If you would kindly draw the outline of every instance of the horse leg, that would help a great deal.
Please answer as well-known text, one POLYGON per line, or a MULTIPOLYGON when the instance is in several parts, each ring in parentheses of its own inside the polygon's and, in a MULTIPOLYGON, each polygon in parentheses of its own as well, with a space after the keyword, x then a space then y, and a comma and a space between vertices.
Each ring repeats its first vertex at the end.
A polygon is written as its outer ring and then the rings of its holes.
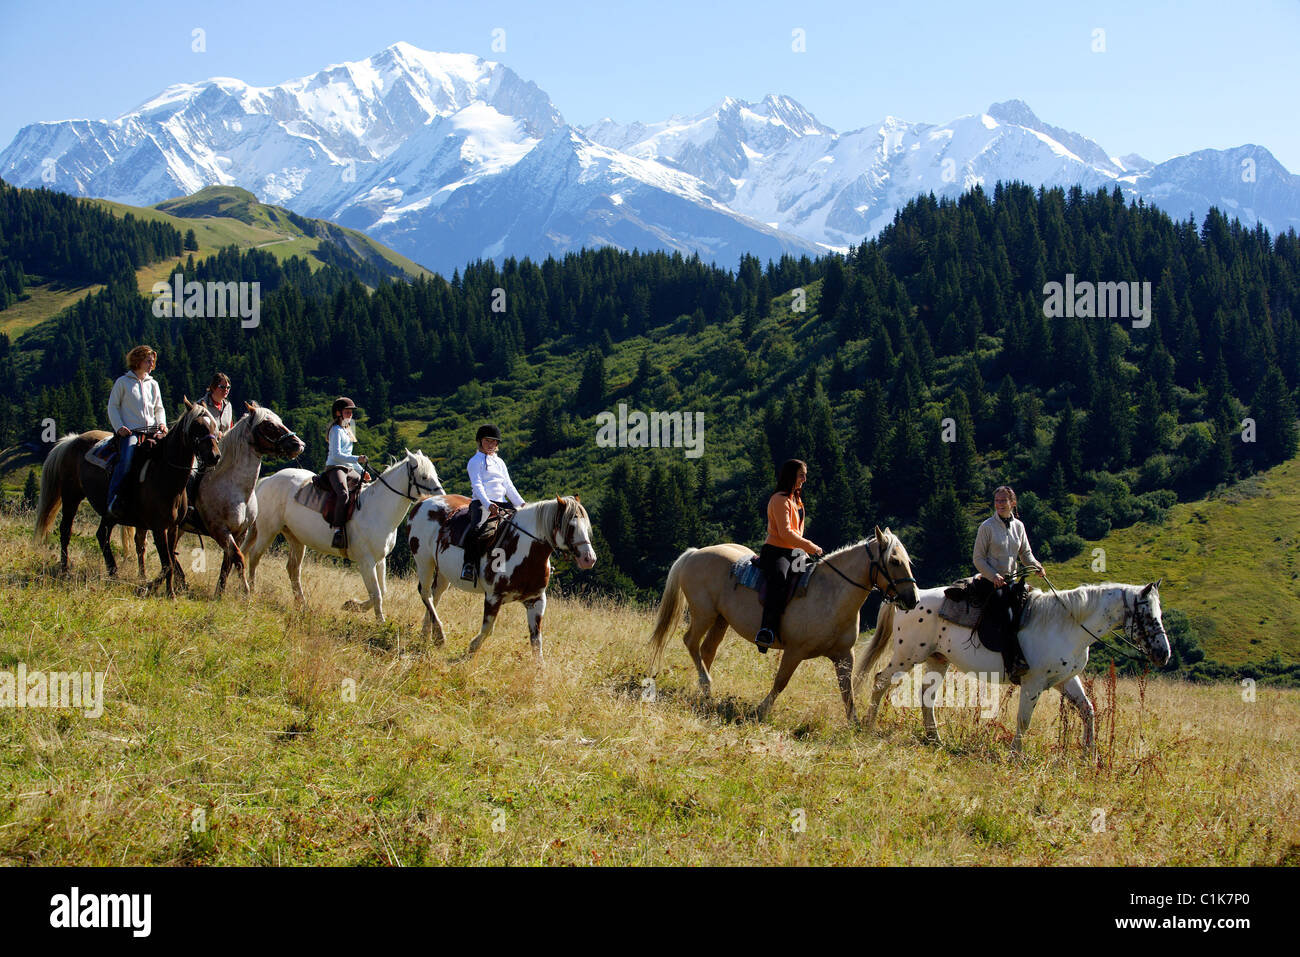
MULTIPOLYGON (((445 638, 441 623, 435 609, 436 598, 433 592, 432 574, 437 574, 437 564, 436 555, 423 560, 417 560, 417 589, 426 612, 423 631, 425 639, 432 639, 435 646, 443 645, 445 638)), ((438 598, 441 594, 441 589, 438 589, 438 598)))
POLYGON ((947 660, 932 657, 925 663, 934 665, 933 670, 928 670, 923 674, 921 703, 925 735, 928 740, 937 745, 941 743, 934 712, 934 704, 937 698, 949 665, 947 660))
POLYGON ((300 572, 305 550, 304 544, 286 528, 281 530, 285 537, 288 553, 287 571, 295 599, 300 605, 305 603, 305 597, 301 587, 300 572))
POLYGON ((699 683, 701 694, 706 698, 711 695, 711 677, 707 668, 703 661, 701 651, 701 644, 706 634, 714 624, 715 619, 706 619, 704 615, 698 615, 692 614, 690 626, 683 637, 683 641, 697 669, 699 683))
POLYGON ((831 658, 835 670, 839 688, 846 711, 846 717, 850 726, 857 725, 857 718, 852 685, 852 677, 854 662, 852 644, 847 650, 831 658))
POLYGON ((150 582, 147 589, 150 594, 161 584, 166 583, 168 597, 175 598, 172 570, 174 562, 174 555, 167 530, 160 525, 155 525, 152 530, 156 549, 158 553, 161 565, 160 575, 150 582))
POLYGON ((546 599, 544 591, 538 598, 524 601, 523 603, 527 612, 530 642, 534 655, 535 661, 540 664, 543 660, 541 627, 546 605, 546 599))
MULTIPOLYGON (((112 553, 111 542, 111 531, 114 523, 106 517, 101 520, 96 532, 96 538, 99 544, 106 563, 107 573, 110 578, 116 578, 117 572, 116 563, 112 553)), ((66 564, 66 544, 65 546, 65 566, 66 564)))
POLYGON ((142 581, 146 579, 145 554, 147 543, 148 530, 147 526, 139 526, 135 529, 134 542, 138 565, 139 577, 142 581))
MULTIPOLYGON (((445 643, 445 635, 442 623, 436 611, 436 607, 442 596, 450 585, 446 575, 439 575, 434 585, 427 606, 432 615, 432 622, 435 647, 445 643)), ((437 567, 435 562, 435 571, 437 567)))
POLYGON ((181 534, 179 526, 168 529, 168 539, 172 557, 171 568, 179 589, 188 589, 183 564, 179 557, 179 539, 181 534))
POLYGON ((377 619, 381 624, 385 621, 383 610, 382 575, 383 557, 381 556, 378 562, 371 564, 362 561, 360 571, 370 598, 359 606, 363 610, 368 607, 373 607, 377 619))
POLYGON ((70 489, 65 486, 62 502, 62 509, 60 519, 60 569, 65 575, 68 571, 68 548, 75 516, 80 504, 84 497, 79 489, 70 489))
POLYGON ((718 649, 729 627, 728 623, 722 616, 718 616, 709 630, 700 647, 700 656, 709 687, 705 694, 711 693, 711 669, 718 649))
POLYGON ((466 658, 476 653, 481 645, 491 633, 502 602, 494 595, 490 593, 485 595, 483 620, 481 628, 477 635, 473 638, 467 651, 466 658))
POLYGON ((759 704, 755 718, 758 722, 764 720, 774 703, 777 696, 783 691, 802 658, 791 650, 785 650, 782 654, 782 660, 777 672, 773 687, 765 699, 759 704))
POLYGON ((1076 675, 1056 687, 1069 699, 1079 713, 1083 723, 1083 745, 1089 756, 1090 760, 1095 758, 1095 715, 1093 706, 1088 698, 1080 677, 1076 675))
POLYGON ((1017 728, 1011 744, 1011 751, 1020 753, 1023 735, 1029 726, 1036 703, 1044 688, 1040 680, 1029 681, 1022 679, 1017 720, 1017 728))

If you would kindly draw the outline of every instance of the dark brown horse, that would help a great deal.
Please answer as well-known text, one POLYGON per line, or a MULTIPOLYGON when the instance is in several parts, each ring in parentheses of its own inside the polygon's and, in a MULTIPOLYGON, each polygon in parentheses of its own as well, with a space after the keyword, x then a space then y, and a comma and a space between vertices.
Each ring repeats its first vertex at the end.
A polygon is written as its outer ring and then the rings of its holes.
MULTIPOLYGON (((216 420, 204 407, 184 399, 186 411, 175 425, 152 449, 142 449, 136 454, 144 461, 129 479, 130 483, 125 524, 152 529, 162 568, 160 575, 148 585, 151 592, 165 580, 169 597, 174 597, 174 556, 180 521, 186 510, 186 483, 197 457, 210 465, 220 460, 216 420)), ((83 498, 102 516, 96 533, 110 578, 117 574, 109 536, 117 522, 105 514, 110 473, 85 461, 86 452, 111 433, 94 430, 66 436, 50 451, 43 465, 35 531, 38 542, 47 538, 56 510, 62 503, 62 517, 60 525, 61 570, 68 571, 68 545, 76 512, 83 498)))

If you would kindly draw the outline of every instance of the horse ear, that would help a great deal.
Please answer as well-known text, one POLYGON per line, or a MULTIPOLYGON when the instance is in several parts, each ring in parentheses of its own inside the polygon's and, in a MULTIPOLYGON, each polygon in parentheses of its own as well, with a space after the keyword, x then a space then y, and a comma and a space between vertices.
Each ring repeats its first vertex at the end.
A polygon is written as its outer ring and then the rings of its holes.
POLYGON ((1141 589, 1140 595, 1144 596, 1147 595, 1152 589, 1156 583, 1149 583, 1141 589))
POLYGON ((877 524, 874 528, 874 537, 876 538, 877 542, 883 545, 884 537, 883 533, 877 524))
POLYGON ((562 496, 557 494, 556 499, 557 503, 558 503, 563 506, 564 502, 564 501, 562 496))
POLYGON ((580 495, 576 494, 573 497, 575 503, 580 502, 580 495))
POLYGON ((246 400, 244 404, 247 412, 252 413, 257 407, 251 402, 246 400))
POLYGON ((188 399, 188 397, 183 395, 183 402, 187 410, 192 409, 194 404, 188 399))
POLYGON ((1159 591, 1158 590, 1163 581, 1163 576, 1155 582, 1154 586, 1155 590, 1159 591))

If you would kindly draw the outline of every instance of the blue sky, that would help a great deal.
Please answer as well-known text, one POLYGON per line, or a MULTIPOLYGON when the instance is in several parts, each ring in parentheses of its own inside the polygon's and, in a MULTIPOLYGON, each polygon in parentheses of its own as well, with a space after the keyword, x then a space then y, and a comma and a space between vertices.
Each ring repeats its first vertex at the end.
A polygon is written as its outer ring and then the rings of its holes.
POLYGON ((1194 149, 1255 143, 1267 147, 1290 171, 1300 173, 1300 129, 1296 106, 1300 2, 1031 3, 839 2, 588 2, 332 2, 116 2, 0 0, 0 147, 28 122, 76 117, 113 118, 172 83, 229 75, 264 86, 311 73, 332 63, 363 58, 400 39, 427 49, 475 53, 504 63, 545 90, 568 121, 582 126, 607 115, 624 122, 700 111, 727 95, 755 101, 771 91, 791 95, 827 124, 841 131, 874 124, 889 113, 913 121, 943 122, 1004 99, 1023 98, 1044 121, 1090 136, 1114 155, 1135 151, 1157 162, 1194 149), (205 30, 206 52, 191 50, 193 29, 205 30), (504 29, 505 51, 493 52, 493 30, 504 29), (803 30, 805 52, 792 50, 794 30, 803 30))

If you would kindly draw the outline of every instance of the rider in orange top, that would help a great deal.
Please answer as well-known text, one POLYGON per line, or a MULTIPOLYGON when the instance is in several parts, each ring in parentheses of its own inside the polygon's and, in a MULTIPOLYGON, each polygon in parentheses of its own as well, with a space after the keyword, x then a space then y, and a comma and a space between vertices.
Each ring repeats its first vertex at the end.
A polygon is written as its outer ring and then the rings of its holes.
POLYGON ((780 620, 784 611, 793 550, 798 548, 811 555, 822 555, 823 549, 803 536, 805 516, 801 489, 807 477, 807 464, 800 460, 790 459, 783 464, 778 475, 778 487, 767 504, 768 536, 759 553, 759 563, 766 576, 767 592, 763 613, 762 626, 755 639, 759 651, 764 653, 776 642, 780 620))

